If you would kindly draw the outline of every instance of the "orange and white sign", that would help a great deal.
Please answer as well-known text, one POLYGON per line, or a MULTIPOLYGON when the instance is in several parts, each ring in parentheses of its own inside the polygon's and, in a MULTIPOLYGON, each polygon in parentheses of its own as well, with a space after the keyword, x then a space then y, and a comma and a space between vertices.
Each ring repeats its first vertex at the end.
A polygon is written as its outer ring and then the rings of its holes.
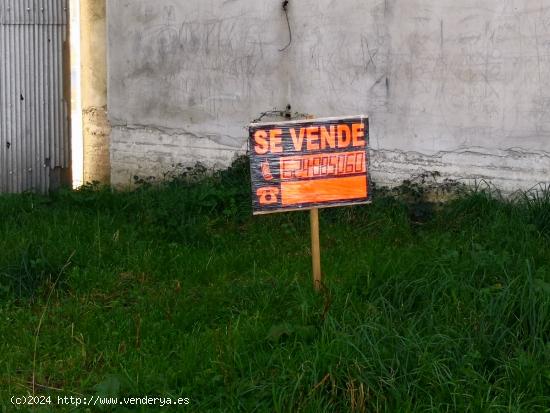
POLYGON ((253 204, 253 214, 278 212, 282 211, 367 203, 370 199, 368 167, 369 163, 368 154, 368 119, 365 115, 351 117, 314 119, 299 121, 251 124, 249 140, 253 204))

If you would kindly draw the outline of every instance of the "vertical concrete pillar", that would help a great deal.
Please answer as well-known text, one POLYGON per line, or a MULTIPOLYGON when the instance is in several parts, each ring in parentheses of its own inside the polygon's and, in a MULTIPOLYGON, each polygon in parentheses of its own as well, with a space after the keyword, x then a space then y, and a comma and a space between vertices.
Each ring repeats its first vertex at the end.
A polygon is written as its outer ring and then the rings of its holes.
POLYGON ((98 181, 106 184, 110 183, 110 127, 107 116, 107 65, 106 42, 106 0, 81 0, 80 14, 81 22, 81 70, 84 150, 84 182, 98 181))

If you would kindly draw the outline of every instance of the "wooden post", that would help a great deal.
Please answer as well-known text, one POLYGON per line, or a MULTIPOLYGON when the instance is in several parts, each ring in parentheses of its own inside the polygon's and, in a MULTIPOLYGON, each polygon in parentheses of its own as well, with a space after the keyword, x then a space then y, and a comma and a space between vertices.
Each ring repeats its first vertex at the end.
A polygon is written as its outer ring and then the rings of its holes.
POLYGON ((321 289, 322 276, 321 275, 320 248, 319 225, 319 208, 314 208, 310 210, 311 243, 312 268, 313 270, 313 281, 315 290, 318 291, 321 289))

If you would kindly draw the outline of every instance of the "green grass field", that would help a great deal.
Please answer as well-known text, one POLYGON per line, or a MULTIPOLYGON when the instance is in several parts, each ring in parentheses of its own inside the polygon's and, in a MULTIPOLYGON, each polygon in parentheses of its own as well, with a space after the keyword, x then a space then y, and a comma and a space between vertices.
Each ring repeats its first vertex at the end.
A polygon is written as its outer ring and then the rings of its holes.
MULTIPOLYGON (((145 185, 133 192, 115 193, 106 188, 87 187, 77 192, 61 191, 48 197, 25 195, 0 197, 0 400, 3 412, 16 411, 9 398, 14 395, 73 396, 136 396, 189 397, 190 404, 172 411, 285 412, 550 412, 550 193, 541 191, 506 202, 487 191, 470 191, 440 207, 416 203, 379 191, 371 205, 321 211, 322 266, 327 288, 319 295, 312 290, 309 250, 309 221, 307 212, 252 217, 246 165, 240 165, 195 183, 191 176, 157 187, 145 185)), ((35 411, 161 411, 150 407, 49 407, 35 411)))

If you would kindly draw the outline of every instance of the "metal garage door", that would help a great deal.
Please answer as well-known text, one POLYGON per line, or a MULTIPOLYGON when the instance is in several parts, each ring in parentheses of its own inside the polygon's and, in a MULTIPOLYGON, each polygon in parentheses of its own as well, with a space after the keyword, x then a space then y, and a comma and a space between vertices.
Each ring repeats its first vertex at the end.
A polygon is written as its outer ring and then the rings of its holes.
POLYGON ((68 47, 67 0, 0 0, 0 192, 47 191, 70 181, 70 137, 68 117, 69 110, 68 106, 70 89, 66 74, 69 74, 68 47))

